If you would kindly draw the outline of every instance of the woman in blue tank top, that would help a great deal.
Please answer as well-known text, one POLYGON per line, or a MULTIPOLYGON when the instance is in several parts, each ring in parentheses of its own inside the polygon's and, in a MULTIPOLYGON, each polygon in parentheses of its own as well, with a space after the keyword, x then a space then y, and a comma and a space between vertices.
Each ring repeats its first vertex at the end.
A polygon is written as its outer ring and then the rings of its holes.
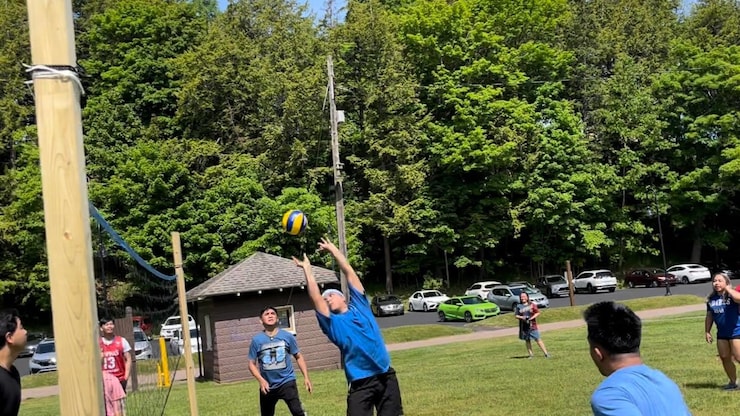
POLYGON ((711 331, 712 326, 716 324, 717 349, 725 371, 729 379, 729 383, 722 388, 726 390, 737 390, 737 370, 732 358, 740 362, 740 292, 732 289, 729 277, 722 273, 717 273, 712 280, 713 292, 707 297, 707 311, 705 321, 705 338, 708 344, 713 342, 711 331))

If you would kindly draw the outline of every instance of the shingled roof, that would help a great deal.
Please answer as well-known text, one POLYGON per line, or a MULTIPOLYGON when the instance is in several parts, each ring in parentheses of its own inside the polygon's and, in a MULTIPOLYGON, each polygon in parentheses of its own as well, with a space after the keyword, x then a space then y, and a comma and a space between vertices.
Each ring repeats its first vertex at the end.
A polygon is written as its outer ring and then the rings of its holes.
MULTIPOLYGON (((237 264, 230 267, 224 271, 187 292, 186 297, 189 302, 197 299, 229 294, 255 292, 261 290, 267 290, 296 287, 305 285, 305 278, 302 270, 294 264, 293 260, 261 252, 256 253, 237 264)), ((314 276, 318 284, 329 283, 338 283, 338 279, 334 271, 312 265, 314 276)))

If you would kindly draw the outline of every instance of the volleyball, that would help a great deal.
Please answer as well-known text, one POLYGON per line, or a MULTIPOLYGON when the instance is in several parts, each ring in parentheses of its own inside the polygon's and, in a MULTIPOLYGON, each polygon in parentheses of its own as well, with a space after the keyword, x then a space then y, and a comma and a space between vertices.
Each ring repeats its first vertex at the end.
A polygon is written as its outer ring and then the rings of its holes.
POLYGON ((289 210, 283 215, 282 220, 282 224, 283 230, 287 233, 291 235, 297 235, 304 231, 308 223, 306 215, 302 211, 298 210, 289 210))

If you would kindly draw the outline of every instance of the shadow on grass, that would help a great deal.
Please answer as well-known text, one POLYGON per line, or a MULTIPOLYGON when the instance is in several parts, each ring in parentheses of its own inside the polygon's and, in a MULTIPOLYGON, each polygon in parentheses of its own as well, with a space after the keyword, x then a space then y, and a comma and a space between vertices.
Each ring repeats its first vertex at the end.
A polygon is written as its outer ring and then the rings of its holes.
POLYGON ((715 383, 687 383, 685 384, 686 388, 697 389, 706 389, 717 390, 721 388, 721 386, 715 383))
POLYGON ((513 356, 509 358, 511 359, 528 359, 529 357, 529 355, 524 355, 522 356, 513 356))

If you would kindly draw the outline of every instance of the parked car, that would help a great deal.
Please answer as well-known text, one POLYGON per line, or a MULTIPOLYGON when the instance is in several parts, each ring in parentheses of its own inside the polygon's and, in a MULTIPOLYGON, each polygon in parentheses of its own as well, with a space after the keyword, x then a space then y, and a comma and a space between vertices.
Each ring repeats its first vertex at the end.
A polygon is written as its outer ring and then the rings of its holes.
MULTIPOLYGON (((161 328, 160 333, 160 337, 168 338, 172 338, 176 330, 182 329, 182 326, 180 316, 171 316, 166 319, 161 328)), ((196 324, 194 318, 188 314, 188 320, 189 328, 192 329, 196 327, 196 324)))
POLYGON ((488 293, 494 286, 500 285, 503 283, 496 281, 484 281, 482 282, 477 282, 470 286, 465 292, 465 296, 477 296, 481 299, 485 300, 488 293))
POLYGON ((146 335, 146 333, 139 328, 135 327, 133 332, 134 338, 134 353, 136 360, 144 360, 152 358, 153 353, 152 350, 152 346, 150 342, 150 337, 146 335))
POLYGON ((370 304, 371 310, 374 315, 380 317, 390 315, 404 315, 404 306, 401 300, 396 295, 378 295, 373 298, 370 304))
POLYGON ((626 275, 624 280, 626 285, 631 288, 638 286, 653 287, 669 285, 676 285, 678 281, 675 275, 670 273, 666 274, 664 270, 659 268, 650 268, 648 269, 637 269, 633 270, 626 275))
POLYGON ((539 307, 544 308, 549 307, 549 302, 548 298, 538 291, 531 289, 524 285, 500 285, 492 288, 487 297, 488 301, 497 305, 502 309, 510 310, 514 311, 520 302, 520 295, 523 291, 528 294, 531 301, 539 307))
POLYGON ((511 286, 524 286, 536 292, 540 292, 539 288, 538 288, 533 284, 527 281, 512 281, 514 282, 509 282, 504 285, 511 286))
POLYGON ((132 319, 134 328, 138 328, 142 330, 146 335, 151 335, 153 325, 152 321, 149 317, 143 316, 133 316, 132 319))
POLYGON ((500 309, 497 305, 481 299, 476 296, 457 296, 449 299, 441 303, 438 308, 438 315, 441 321, 460 319, 470 322, 495 316, 500 313, 500 309))
POLYGON ((597 270, 591 270, 580 272, 574 280, 574 292, 585 291, 591 293, 595 293, 599 290, 607 290, 610 292, 615 292, 617 285, 617 278, 610 270, 604 269, 597 270))
POLYGON ((32 356, 35 352, 38 345, 42 340, 46 338, 44 334, 40 333, 30 332, 27 335, 27 341, 24 350, 20 353, 18 357, 28 357, 32 356))
POLYGON ((740 277, 740 271, 736 270, 724 263, 720 262, 717 263, 713 262, 703 262, 702 264, 706 266, 710 271, 712 277, 718 273, 722 273, 726 275, 731 279, 735 279, 740 277))
POLYGON ((55 347, 55 343, 53 338, 46 338, 38 343, 36 350, 29 362, 29 369, 31 374, 55 371, 57 370, 57 365, 55 347))
POLYGON ((422 310, 425 311, 436 310, 439 304, 449 298, 447 295, 437 290, 421 290, 413 293, 409 299, 408 306, 409 311, 418 311, 422 310))
POLYGON ((567 280, 562 275, 547 275, 539 277, 535 286, 549 298, 556 296, 569 296, 569 288, 567 280))
POLYGON ((704 282, 710 281, 712 277, 710 271, 707 267, 697 264, 678 264, 668 268, 667 272, 675 275, 678 280, 679 281, 684 284, 704 282))
MULTIPOLYGON (((191 354, 199 353, 202 349, 202 342, 199 342, 198 335, 199 331, 195 328, 190 328, 190 350, 191 354)), ((181 330, 176 330, 174 336, 170 341, 171 343, 176 344, 176 350, 180 355, 184 355, 185 349, 185 342, 181 330)))

